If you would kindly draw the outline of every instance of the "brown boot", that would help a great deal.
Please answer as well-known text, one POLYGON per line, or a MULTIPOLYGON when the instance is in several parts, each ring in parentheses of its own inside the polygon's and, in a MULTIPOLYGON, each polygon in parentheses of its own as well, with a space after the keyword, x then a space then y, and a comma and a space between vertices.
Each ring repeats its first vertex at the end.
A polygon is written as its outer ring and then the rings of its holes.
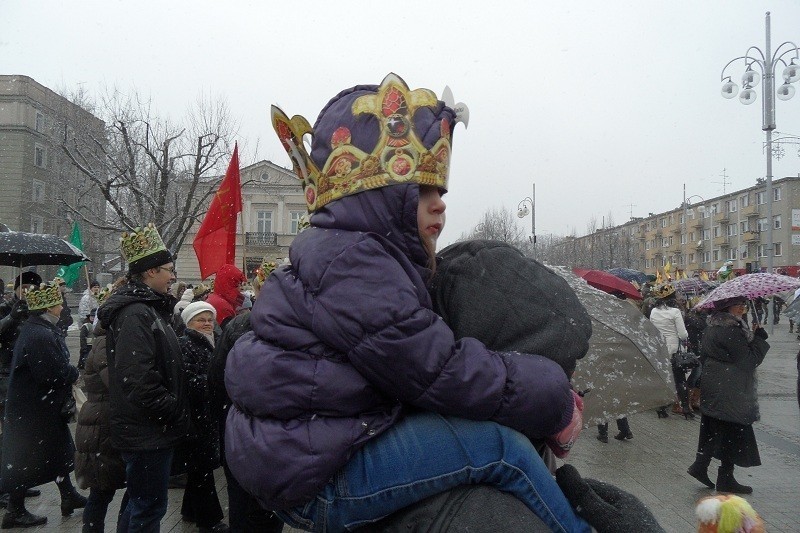
POLYGON ((683 414, 684 412, 679 401, 675 401, 672 405, 672 412, 676 414, 683 414))
POLYGON ((691 408, 696 411, 699 411, 700 407, 700 388, 693 388, 689 391, 690 393, 689 400, 691 408))

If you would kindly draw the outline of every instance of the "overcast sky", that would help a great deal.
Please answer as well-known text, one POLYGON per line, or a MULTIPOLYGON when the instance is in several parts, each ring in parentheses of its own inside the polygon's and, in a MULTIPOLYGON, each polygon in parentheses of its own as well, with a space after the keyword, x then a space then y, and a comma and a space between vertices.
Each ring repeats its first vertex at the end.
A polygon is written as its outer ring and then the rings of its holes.
MULTIPOLYGON (((404 78, 411 88, 427 87, 440 94, 446 84, 470 109, 470 128, 456 127, 448 202, 448 225, 439 244, 449 243, 477 223, 486 209, 505 207, 514 211, 536 183, 536 234, 584 234, 591 219, 620 222, 679 207, 684 189, 706 199, 749 186, 766 175, 761 126, 761 84, 756 104, 748 106, 720 97, 722 66, 752 46, 765 47, 765 11, 772 10, 772 47, 790 39, 800 44, 800 4, 797 0, 757 1, 705 1, 437 2, 432 1, 226 2, 161 0, 56 2, 52 1, 0 0, 0 73, 24 74, 55 90, 83 87, 93 94, 110 85, 150 95, 160 112, 178 119, 201 92, 225 97, 239 123, 244 165, 263 159, 290 166, 269 124, 269 106, 276 102, 288 115, 303 114, 313 124, 319 110, 337 91, 360 83, 379 83, 390 70, 404 78)), ((776 103, 777 130, 800 135, 800 85, 796 98, 776 103)), ((796 145, 774 167, 774 178, 800 174, 796 145)), ((740 61, 731 71, 738 85, 743 69, 740 61)), ((531 216, 519 221, 520 228, 530 233, 531 216)))

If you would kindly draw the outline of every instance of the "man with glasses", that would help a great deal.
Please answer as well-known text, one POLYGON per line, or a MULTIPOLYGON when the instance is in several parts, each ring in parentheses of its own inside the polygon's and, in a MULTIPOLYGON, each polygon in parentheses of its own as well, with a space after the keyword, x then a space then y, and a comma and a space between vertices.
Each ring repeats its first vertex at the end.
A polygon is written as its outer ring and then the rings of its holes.
MULTIPOLYGON (((126 283, 110 295, 98 312, 98 318, 107 332, 107 349, 111 414, 111 444, 121 452, 126 468, 128 503, 120 509, 118 530, 132 532, 159 532, 161 520, 166 512, 170 469, 174 448, 186 436, 189 425, 188 396, 183 373, 180 345, 171 325, 171 317, 176 302, 169 289, 176 279, 173 258, 165 246, 156 228, 151 224, 122 237, 122 254, 129 266, 126 283)), ((92 514, 92 491, 84 516, 92 514)), ((97 498, 108 498, 99 491, 97 498)))

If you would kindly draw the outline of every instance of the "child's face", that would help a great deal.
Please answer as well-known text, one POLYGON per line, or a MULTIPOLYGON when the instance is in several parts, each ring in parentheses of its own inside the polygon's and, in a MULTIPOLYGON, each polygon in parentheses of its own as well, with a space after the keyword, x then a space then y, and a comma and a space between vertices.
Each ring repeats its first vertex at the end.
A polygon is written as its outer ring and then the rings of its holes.
POLYGON ((419 202, 417 218, 419 233, 425 238, 429 239, 434 246, 445 225, 445 213, 446 205, 443 200, 440 191, 437 187, 421 185, 419 188, 419 202))

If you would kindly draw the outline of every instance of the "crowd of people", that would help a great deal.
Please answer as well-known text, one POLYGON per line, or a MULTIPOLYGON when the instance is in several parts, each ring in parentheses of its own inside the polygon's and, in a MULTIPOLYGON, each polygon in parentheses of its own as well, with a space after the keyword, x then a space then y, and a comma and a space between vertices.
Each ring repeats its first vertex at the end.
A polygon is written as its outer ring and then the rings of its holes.
MULTIPOLYGON (((300 143, 302 123, 273 108, 274 126, 303 180, 311 224, 293 241, 287 264, 263 263, 251 281, 231 263, 219 267, 212 285, 177 283, 174 258, 152 224, 121 236, 121 252, 129 267, 126 276, 105 289, 93 282, 80 299, 80 355, 73 367, 65 341, 63 279, 45 283, 32 271, 17 277, 13 299, 0 305, 0 389, 4 408, 0 490, 8 496, 2 528, 36 526, 47 521, 24 508, 32 488, 54 480, 58 487, 64 516, 83 507, 83 532, 103 532, 110 502, 122 492, 116 531, 157 531, 166 512, 170 478, 186 475, 181 516, 204 532, 280 531, 284 524, 311 531, 349 531, 394 516, 397 530, 404 530, 403 509, 438 504, 433 498, 476 484, 512 494, 524 529, 563 531, 662 531, 650 512, 635 497, 607 484, 583 479, 569 464, 554 472, 549 457, 566 457, 581 431, 583 400, 570 384, 570 368, 545 355, 490 348, 488 339, 459 337, 435 310, 428 284, 436 269, 436 241, 443 228, 451 141, 460 113, 425 89, 410 90, 402 79, 390 73, 380 85, 358 86, 338 94, 320 113, 310 154, 300 143), (213 477, 223 467, 229 502, 227 524, 213 477), (78 414, 74 441, 68 425, 76 410, 73 389, 79 385, 87 397, 78 414), (69 477, 73 471, 78 487, 89 490, 88 499, 77 492, 69 477), (335 179, 320 169, 337 168, 335 179)), ((700 482, 721 491, 746 494, 753 490, 733 479, 733 468, 760 465, 752 424, 758 417, 754 373, 769 348, 763 327, 745 322, 741 298, 717 303, 710 316, 682 308, 671 285, 648 290, 643 308, 673 354, 683 349, 700 353, 700 364, 691 372, 675 363, 676 411, 689 420, 701 413, 697 458, 687 471, 700 482), (706 474, 712 457, 722 461, 715 484, 706 474)), ((634 438, 626 418, 619 418, 617 440, 634 438)), ((599 440, 607 442, 608 423, 599 426, 599 440)))

